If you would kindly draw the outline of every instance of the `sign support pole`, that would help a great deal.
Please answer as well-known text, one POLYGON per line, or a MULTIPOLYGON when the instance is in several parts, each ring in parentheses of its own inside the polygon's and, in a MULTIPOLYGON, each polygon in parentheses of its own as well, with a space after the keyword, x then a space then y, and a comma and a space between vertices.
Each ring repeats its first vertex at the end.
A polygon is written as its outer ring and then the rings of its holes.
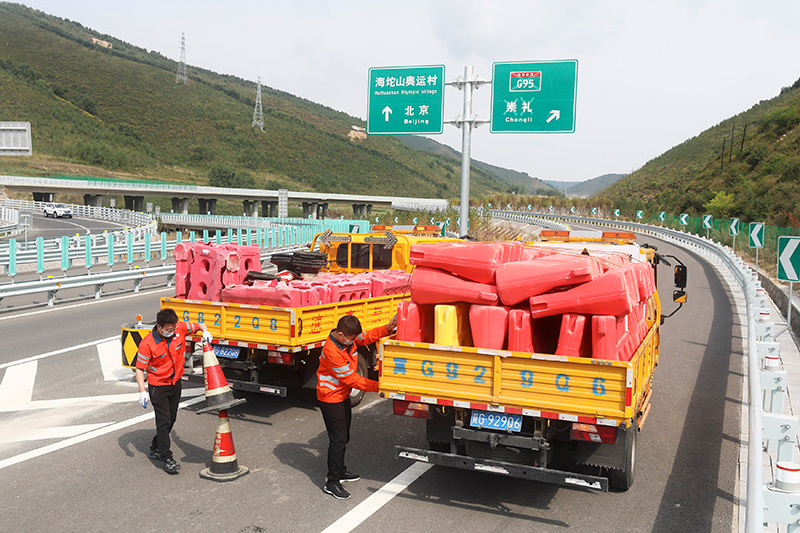
POLYGON ((788 308, 787 311, 787 323, 785 327, 779 332, 775 335, 774 339, 775 339, 786 331, 791 328, 791 318, 792 304, 793 286, 793 282, 789 282, 788 308))
POLYGON ((474 77, 474 66, 465 66, 463 78, 459 78, 454 82, 445 83, 464 91, 463 110, 462 115, 454 121, 445 121, 449 124, 453 124, 462 129, 462 151, 460 211, 460 218, 459 235, 463 237, 469 234, 469 201, 470 195, 469 191, 471 158, 471 132, 473 127, 490 121, 472 118, 472 101, 473 89, 491 81, 481 80, 474 77))

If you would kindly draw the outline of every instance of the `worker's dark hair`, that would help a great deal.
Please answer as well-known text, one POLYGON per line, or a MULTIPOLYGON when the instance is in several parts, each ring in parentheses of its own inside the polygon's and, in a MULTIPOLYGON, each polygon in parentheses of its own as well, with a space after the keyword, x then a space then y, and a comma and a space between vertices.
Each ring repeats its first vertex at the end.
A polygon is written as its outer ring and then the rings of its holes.
POLYGON ((178 317, 175 311, 172 309, 166 308, 168 309, 163 309, 157 313, 156 317, 156 321, 158 325, 163 327, 168 324, 176 324, 178 321, 178 317))
POLYGON ((362 333, 362 327, 358 318, 353 315, 345 315, 338 321, 336 329, 348 337, 355 337, 362 333))

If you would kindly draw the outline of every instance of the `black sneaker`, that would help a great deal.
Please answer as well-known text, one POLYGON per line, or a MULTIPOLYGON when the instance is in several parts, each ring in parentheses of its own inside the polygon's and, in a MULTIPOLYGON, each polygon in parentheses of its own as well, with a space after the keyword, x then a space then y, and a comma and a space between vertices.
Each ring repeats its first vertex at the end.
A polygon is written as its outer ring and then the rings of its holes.
POLYGON ((340 500, 345 500, 351 497, 350 493, 346 491, 343 487, 340 482, 336 481, 327 481, 324 487, 324 491, 329 494, 340 500))
POLYGON ((155 460, 160 460, 161 458, 159 451, 155 448, 151 447, 148 453, 148 457, 155 460))
POLYGON ((170 474, 177 474, 181 467, 174 459, 170 457, 170 458, 166 459, 163 469, 170 474))
POLYGON ((342 482, 350 482, 357 481, 361 479, 361 476, 348 471, 345 471, 345 472, 341 477, 339 481, 342 482))

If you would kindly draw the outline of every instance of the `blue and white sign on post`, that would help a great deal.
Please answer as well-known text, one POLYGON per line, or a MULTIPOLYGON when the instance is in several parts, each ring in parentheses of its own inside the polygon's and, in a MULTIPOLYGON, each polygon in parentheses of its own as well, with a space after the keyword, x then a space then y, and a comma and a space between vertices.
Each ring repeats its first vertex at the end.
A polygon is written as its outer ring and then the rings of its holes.
POLYGON ((749 225, 749 247, 754 248, 762 248, 764 243, 765 233, 765 223, 761 222, 751 222, 749 225))
POLYGON ((783 236, 778 238, 778 263, 777 276, 779 281, 792 282, 796 282, 800 281, 800 253, 800 237, 795 237, 783 236))
POLYGON ((679 217, 679 224, 684 226, 688 225, 688 219, 689 215, 685 213, 681 213, 679 217))

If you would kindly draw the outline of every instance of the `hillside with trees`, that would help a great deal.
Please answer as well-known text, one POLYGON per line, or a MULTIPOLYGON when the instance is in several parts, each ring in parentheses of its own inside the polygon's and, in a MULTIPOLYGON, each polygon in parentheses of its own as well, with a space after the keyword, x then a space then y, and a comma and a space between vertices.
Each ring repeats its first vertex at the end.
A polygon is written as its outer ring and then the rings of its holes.
MULTIPOLYGON (((0 161, 0 172, 27 175, 73 174, 261 188, 448 198, 458 198, 460 189, 460 161, 451 157, 414 149, 390 136, 354 136, 352 126, 364 127, 363 120, 267 86, 263 86, 264 131, 251 127, 255 95, 255 82, 188 65, 188 84, 176 83, 177 62, 154 51, 149 51, 72 22, 12 3, 0 4, 0 121, 29 121, 32 125, 34 157, 7 157, 0 161)), ((487 169, 473 167, 470 193, 474 196, 509 190, 509 183, 487 169)))

